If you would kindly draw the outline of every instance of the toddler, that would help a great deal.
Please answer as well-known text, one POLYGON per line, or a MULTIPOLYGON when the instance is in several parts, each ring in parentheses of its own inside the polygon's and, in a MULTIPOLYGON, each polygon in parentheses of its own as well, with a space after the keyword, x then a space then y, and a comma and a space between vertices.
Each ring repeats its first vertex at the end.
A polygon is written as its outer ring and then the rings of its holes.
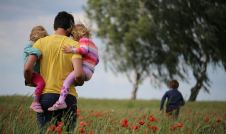
POLYGON ((180 108, 185 103, 182 95, 178 90, 179 84, 177 80, 173 80, 169 82, 168 87, 169 85, 170 90, 166 92, 162 98, 160 107, 160 111, 164 110, 163 109, 164 103, 167 97, 166 112, 167 114, 172 115, 173 115, 173 117, 177 118, 179 114, 180 108))
MULTIPOLYGON (((30 109, 31 109, 36 112, 41 113, 43 112, 43 110, 40 103, 39 102, 40 97, 43 90, 45 86, 45 83, 42 77, 39 73, 40 73, 40 65, 39 61, 37 62, 36 62, 33 69, 35 71, 32 74, 32 84, 34 84, 36 86, 34 94, 34 98, 32 103, 30 107, 30 109)), ((44 28, 43 26, 36 26, 32 28, 30 35, 30 42, 24 49, 23 55, 24 57, 24 63, 25 65, 29 55, 35 55, 39 60, 40 55, 41 55, 39 50, 35 48, 32 47, 33 45, 37 40, 46 36, 48 36, 48 34, 44 28)), ((33 85, 28 85, 25 80, 25 85, 31 86, 33 85)))

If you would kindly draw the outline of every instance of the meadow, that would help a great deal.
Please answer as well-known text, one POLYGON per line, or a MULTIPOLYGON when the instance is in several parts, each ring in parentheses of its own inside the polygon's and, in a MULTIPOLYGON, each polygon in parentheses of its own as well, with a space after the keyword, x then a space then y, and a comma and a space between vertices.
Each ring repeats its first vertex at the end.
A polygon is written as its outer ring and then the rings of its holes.
MULTIPOLYGON (((92 99, 78 98, 78 118, 76 128, 74 133, 79 134, 149 134, 153 133, 160 134, 226 134, 226 102, 192 102, 187 103, 181 109, 179 118, 175 119, 163 113, 159 113, 159 106, 160 102, 156 100, 135 100, 137 101, 126 100, 92 99)), ((34 134, 39 133, 35 113, 29 110, 29 106, 31 102, 32 98, 28 96, 0 96, 0 134, 34 134)), ((50 134, 64 134, 65 132, 63 122, 59 122, 58 125, 50 125, 45 133, 50 134)))

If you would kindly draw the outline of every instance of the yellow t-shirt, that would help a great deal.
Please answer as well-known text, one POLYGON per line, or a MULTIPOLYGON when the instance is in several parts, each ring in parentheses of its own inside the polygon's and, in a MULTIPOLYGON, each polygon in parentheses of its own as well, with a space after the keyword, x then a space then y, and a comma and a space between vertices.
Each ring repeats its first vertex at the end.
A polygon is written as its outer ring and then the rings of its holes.
MULTIPOLYGON (((70 45, 75 47, 79 47, 77 42, 73 40, 68 37, 61 35, 51 35, 44 38, 39 39, 33 46, 33 47, 38 49, 41 51, 40 68, 40 73, 43 78, 44 78, 45 82, 45 87, 43 91, 43 93, 55 93, 59 94, 63 84, 63 82, 68 75, 68 74, 74 70, 73 67, 72 62, 71 60, 75 58, 82 58, 81 55, 77 54, 66 54, 62 51, 62 47, 65 45, 70 45)), ((69 91, 69 94, 76 96, 77 96, 77 94, 76 90, 72 84, 69 91)))

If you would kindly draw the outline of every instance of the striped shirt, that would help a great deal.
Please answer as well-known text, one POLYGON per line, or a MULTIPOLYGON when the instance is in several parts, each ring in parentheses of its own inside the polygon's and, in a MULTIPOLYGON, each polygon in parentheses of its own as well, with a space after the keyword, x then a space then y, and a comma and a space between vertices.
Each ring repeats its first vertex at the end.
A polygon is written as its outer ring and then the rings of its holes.
POLYGON ((93 72, 94 72, 94 70, 95 66, 99 63, 98 48, 96 46, 90 39, 86 38, 81 38, 79 41, 79 43, 80 47, 78 48, 74 48, 72 49, 73 53, 81 54, 83 58, 83 65, 87 67, 93 72))

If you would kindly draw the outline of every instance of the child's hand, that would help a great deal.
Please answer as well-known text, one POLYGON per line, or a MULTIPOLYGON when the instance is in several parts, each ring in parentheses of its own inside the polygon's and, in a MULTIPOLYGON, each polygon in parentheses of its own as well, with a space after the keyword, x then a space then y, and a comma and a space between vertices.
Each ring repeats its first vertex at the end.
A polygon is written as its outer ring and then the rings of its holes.
POLYGON ((72 53, 72 47, 68 46, 63 46, 63 51, 66 53, 72 53))

